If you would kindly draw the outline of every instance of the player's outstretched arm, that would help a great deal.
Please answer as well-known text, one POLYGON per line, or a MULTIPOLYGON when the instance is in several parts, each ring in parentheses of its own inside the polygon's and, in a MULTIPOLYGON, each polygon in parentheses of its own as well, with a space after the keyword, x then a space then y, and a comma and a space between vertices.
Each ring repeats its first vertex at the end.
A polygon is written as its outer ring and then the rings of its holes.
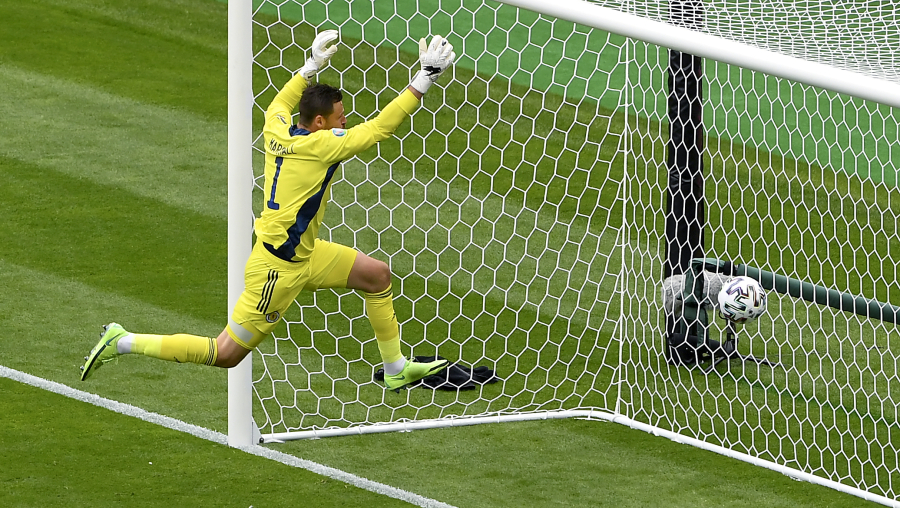
POLYGON ((428 45, 424 37, 419 40, 419 52, 421 69, 414 77, 409 88, 419 100, 437 80, 445 70, 451 66, 456 56, 453 50, 453 46, 444 38, 436 35, 428 45))

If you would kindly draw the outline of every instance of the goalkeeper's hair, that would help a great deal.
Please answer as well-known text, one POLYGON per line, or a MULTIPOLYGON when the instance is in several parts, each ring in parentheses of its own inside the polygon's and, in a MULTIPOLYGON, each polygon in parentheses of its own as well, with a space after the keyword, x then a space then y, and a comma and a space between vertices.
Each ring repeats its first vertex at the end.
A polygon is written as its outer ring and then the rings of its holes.
POLYGON ((318 115, 326 117, 334 112, 334 104, 342 101, 342 92, 338 89, 326 84, 320 83, 309 87, 304 90, 299 101, 299 123, 303 125, 309 126, 318 115))

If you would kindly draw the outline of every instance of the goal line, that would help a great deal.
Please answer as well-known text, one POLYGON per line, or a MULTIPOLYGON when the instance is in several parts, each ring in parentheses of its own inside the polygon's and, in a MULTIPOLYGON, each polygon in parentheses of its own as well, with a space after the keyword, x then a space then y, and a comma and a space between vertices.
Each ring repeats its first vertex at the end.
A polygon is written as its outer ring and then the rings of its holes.
MULTIPOLYGON (((0 376, 11 380, 138 419, 222 445, 229 445, 227 436, 221 433, 134 406, 75 389, 65 385, 0 365, 0 376)), ((290 466, 300 468, 365 490, 396 499, 424 508, 455 508, 451 505, 394 487, 360 477, 344 471, 257 445, 234 447, 248 453, 290 466)))

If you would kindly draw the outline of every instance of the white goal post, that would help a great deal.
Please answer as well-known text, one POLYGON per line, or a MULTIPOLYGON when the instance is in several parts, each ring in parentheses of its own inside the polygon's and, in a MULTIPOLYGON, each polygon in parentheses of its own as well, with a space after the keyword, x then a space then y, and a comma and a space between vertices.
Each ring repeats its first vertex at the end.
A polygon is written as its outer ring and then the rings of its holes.
MULTIPOLYGON (((891 506, 899 506, 900 334, 893 323, 816 300, 815 295, 858 295, 855 301, 900 303, 895 259, 900 257, 900 16, 886 1, 780 0, 416 0, 408 2, 229 0, 229 310, 242 290, 244 263, 251 249, 253 214, 261 209, 261 115, 274 94, 301 65, 316 31, 338 29, 341 49, 317 79, 342 88, 350 126, 371 118, 407 85, 416 65, 418 37, 443 34, 455 45, 458 61, 393 138, 342 164, 320 236, 358 249, 391 264, 404 352, 493 369, 500 381, 460 392, 418 388, 394 395, 373 378, 381 362, 360 294, 328 291, 301 295, 268 340, 229 374, 229 445, 297 439, 572 417, 613 421, 891 506), (679 243, 667 230, 673 199, 685 199, 672 189, 674 151, 689 139, 698 156, 691 178, 700 198, 699 214, 690 219, 700 257, 726 261, 790 287, 808 288, 808 295, 770 284, 768 312, 738 331, 740 358, 769 357, 771 364, 728 360, 701 369, 672 362, 666 351, 667 318, 661 295, 667 252, 679 243), (700 116, 676 118, 675 65, 680 52, 692 58, 700 116), (697 8, 694 24, 669 19, 673 3, 697 8), (694 130, 682 141, 673 142, 676 120, 694 130)), ((724 340, 731 331, 711 316, 709 336, 724 340)))
MULTIPOLYGON (((251 196, 253 185, 252 156, 252 123, 253 101, 252 74, 249 70, 253 65, 252 26, 253 12, 251 0, 231 0, 228 4, 228 227, 227 231, 228 287, 228 308, 232 310, 244 288, 243 267, 250 254, 252 246, 252 223, 253 213, 251 196)), ((228 371, 228 442, 230 446, 239 447, 253 445, 254 427, 252 420, 252 352, 238 365, 228 371)))

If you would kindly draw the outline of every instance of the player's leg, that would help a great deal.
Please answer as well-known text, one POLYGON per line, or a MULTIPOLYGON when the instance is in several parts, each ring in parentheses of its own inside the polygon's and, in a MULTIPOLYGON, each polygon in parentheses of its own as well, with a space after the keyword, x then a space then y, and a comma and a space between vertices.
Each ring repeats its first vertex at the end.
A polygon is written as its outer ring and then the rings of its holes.
POLYGON ((308 262, 295 263, 279 259, 266 250, 258 243, 252 252, 245 271, 245 287, 236 304, 226 327, 217 339, 218 357, 215 365, 227 368, 235 366, 251 351, 270 334, 306 283, 310 271, 308 262))
POLYGON ((387 264, 356 251, 354 261, 348 275, 346 288, 362 291, 365 299, 365 311, 374 331, 378 346, 384 363, 386 376, 399 373, 405 365, 406 360, 401 351, 401 345, 398 321, 394 310, 391 278, 391 274, 387 264))
POLYGON ((231 367, 236 365, 271 332, 283 312, 303 286, 308 268, 305 263, 299 266, 278 259, 261 249, 255 248, 248 261, 245 273, 245 289, 236 305, 228 326, 215 338, 185 334, 163 335, 130 333, 115 322, 105 326, 99 342, 85 359, 85 363, 82 367, 81 379, 85 380, 102 365, 123 354, 137 354, 174 362, 231 367))
POLYGON ((205 365, 215 365, 217 358, 217 344, 215 339, 187 334, 163 335, 130 333, 117 323, 111 323, 104 326, 98 343, 85 358, 85 362, 81 369, 81 379, 85 380, 102 365, 123 354, 138 354, 180 363, 193 363, 205 365))
POLYGON ((317 240, 310 264, 310 277, 304 290, 313 290, 327 288, 346 288, 362 291, 365 299, 366 314, 373 328, 385 370, 385 383, 388 388, 397 390, 445 368, 449 362, 442 360, 421 364, 406 359, 402 353, 398 321, 393 307, 392 278, 388 265, 348 247, 333 243, 317 240))
POLYGON ((255 329, 248 323, 241 325, 231 322, 215 339, 211 338, 186 334, 164 335, 138 334, 129 334, 119 339, 117 345, 117 354, 141 354, 155 358, 182 363, 193 363, 228 368, 236 366, 267 334, 255 329), (243 346, 231 338, 231 334, 243 336, 243 346), (239 330, 232 334, 228 330, 239 330))
MULTIPOLYGON (((239 344, 232 338, 229 332, 229 328, 234 328, 230 323, 228 328, 223 330, 216 339, 218 354, 217 359, 214 365, 218 367, 229 368, 236 366, 247 356, 251 350, 246 347, 239 344)), ((246 329, 246 324, 240 328, 246 329)), ((252 336, 253 332, 248 334, 252 336)))

